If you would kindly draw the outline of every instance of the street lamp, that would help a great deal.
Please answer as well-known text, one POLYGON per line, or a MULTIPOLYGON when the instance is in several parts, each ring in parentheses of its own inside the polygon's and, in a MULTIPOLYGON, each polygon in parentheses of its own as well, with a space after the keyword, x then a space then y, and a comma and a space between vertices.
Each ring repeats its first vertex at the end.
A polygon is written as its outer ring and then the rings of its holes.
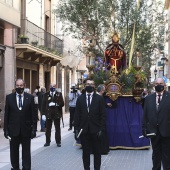
POLYGON ((136 64, 138 68, 139 66, 140 62, 139 64, 140 57, 140 53, 139 49, 136 49, 136 64))
POLYGON ((163 77, 164 75, 164 69, 166 61, 167 60, 165 56, 164 55, 163 53, 163 57, 161 59, 161 63, 163 66, 163 77))
POLYGON ((154 74, 155 76, 155 81, 156 79, 157 71, 155 66, 154 74))

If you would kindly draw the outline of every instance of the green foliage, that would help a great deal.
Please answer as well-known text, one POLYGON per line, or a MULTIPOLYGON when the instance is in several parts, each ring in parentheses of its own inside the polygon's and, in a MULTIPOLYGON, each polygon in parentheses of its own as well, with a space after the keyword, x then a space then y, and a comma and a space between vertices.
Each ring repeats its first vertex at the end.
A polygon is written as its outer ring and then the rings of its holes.
POLYGON ((100 38, 97 43, 98 48, 100 49, 101 53, 103 53, 106 45, 105 46, 105 41, 103 41, 106 37, 112 23, 111 22, 111 16, 116 7, 117 1, 115 0, 109 1, 111 0, 99 0, 101 1, 93 0, 86 1, 82 0, 77 1, 75 0, 68 0, 70 1, 64 0, 60 0, 58 5, 55 7, 57 8, 55 11, 57 17, 58 15, 58 20, 60 20, 63 24, 63 28, 62 28, 65 33, 73 33, 75 38, 81 39, 83 36, 94 35, 100 38))
POLYGON ((18 37, 19 38, 27 38, 29 37, 23 34, 19 34, 18 37))
POLYGON ((96 49, 100 50, 100 54, 104 54, 104 51, 106 47, 106 43, 112 40, 108 39, 108 35, 109 31, 113 31, 114 27, 120 34, 120 42, 124 47, 127 54, 127 64, 128 62, 129 52, 131 47, 132 35, 135 24, 135 36, 134 53, 137 47, 142 55, 143 61, 143 68, 149 74, 148 70, 149 70, 151 66, 151 62, 150 58, 152 55, 155 48, 162 50, 164 42, 163 40, 164 36, 164 25, 165 27, 164 18, 164 6, 163 2, 159 1, 152 1, 144 0, 140 1, 140 5, 137 9, 137 0, 111 0, 78 0, 59 0, 59 4, 56 8, 55 13, 57 17, 63 24, 63 31, 66 33, 73 33, 74 37, 80 39, 86 36, 90 35, 94 35, 98 36, 96 49), (114 21, 111 19, 115 14, 114 21))
POLYGON ((61 56, 61 54, 56 50, 52 48, 47 48, 46 46, 40 45, 37 47, 45 51, 53 53, 55 55, 61 56))
POLYGON ((146 87, 147 80, 145 72, 144 72, 141 70, 137 71, 135 68, 131 67, 130 69, 127 69, 123 71, 122 72, 119 78, 121 83, 124 84, 123 89, 122 87, 122 92, 127 93, 127 92, 131 92, 134 87, 134 85, 136 81, 137 80, 135 76, 138 75, 140 75, 142 84, 142 87, 146 87))
POLYGON ((36 40, 37 41, 33 41, 30 43, 34 46, 37 46, 38 45, 38 41, 36 40))
POLYGON ((94 75, 93 73, 93 78, 96 86, 101 85, 99 84, 104 84, 105 81, 109 79, 110 75, 110 71, 107 69, 108 65, 108 64, 105 63, 101 57, 97 57, 95 63, 93 71, 94 75))
MULTIPOLYGON (((137 1, 135 0, 124 0, 126 1, 121 1, 119 7, 118 5, 117 14, 117 28, 119 32, 120 30, 121 36, 121 43, 124 47, 126 52, 127 52, 127 60, 129 60, 128 58, 131 46, 131 44, 132 32, 134 28, 134 23, 135 25, 135 38, 134 51, 139 48, 143 62, 143 69, 147 71, 148 75, 149 74, 148 69, 149 71, 151 66, 151 62, 150 58, 153 54, 154 49, 157 48, 161 50, 164 43, 163 39, 164 37, 164 25, 165 27, 164 18, 164 6, 163 2, 159 1, 153 1, 147 2, 149 1, 145 0, 140 1, 140 5, 138 9, 137 8, 137 1)), ((135 54, 132 56, 135 57, 135 54)))

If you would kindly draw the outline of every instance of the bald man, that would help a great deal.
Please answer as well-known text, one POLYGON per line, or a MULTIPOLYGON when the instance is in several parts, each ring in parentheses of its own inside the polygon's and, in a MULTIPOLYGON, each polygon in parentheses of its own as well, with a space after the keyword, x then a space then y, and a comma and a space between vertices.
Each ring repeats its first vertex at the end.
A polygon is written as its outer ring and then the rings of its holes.
POLYGON ((143 122, 142 128, 143 136, 147 137, 147 134, 151 133, 155 133, 156 135, 151 136, 151 141, 153 152, 152 154, 153 166, 152 170, 161 170, 161 164, 162 162, 163 169, 166 170, 170 169, 170 93, 165 90, 166 85, 165 84, 164 80, 161 78, 157 78, 154 85, 155 89, 155 93, 153 93, 147 96, 145 100, 143 122))
POLYGON ((19 153, 20 144, 22 147, 22 169, 25 170, 31 170, 31 139, 35 138, 36 137, 37 125, 37 114, 34 101, 34 96, 25 92, 24 91, 25 85, 25 81, 20 78, 16 80, 15 85, 15 91, 17 91, 6 96, 5 112, 4 119, 4 134, 5 138, 9 139, 10 145, 10 156, 12 168, 10 169, 19 170, 20 164, 19 166, 20 151, 19 153))
POLYGON ((61 147, 61 134, 60 123, 60 119, 62 116, 62 108, 64 105, 64 101, 61 92, 56 91, 56 85, 55 83, 51 83, 50 87, 50 91, 48 92, 43 95, 42 108, 41 107, 42 115, 46 115, 46 142, 44 145, 44 147, 50 146, 51 138, 51 132, 52 124, 54 121, 55 129, 55 140, 58 147, 61 147))

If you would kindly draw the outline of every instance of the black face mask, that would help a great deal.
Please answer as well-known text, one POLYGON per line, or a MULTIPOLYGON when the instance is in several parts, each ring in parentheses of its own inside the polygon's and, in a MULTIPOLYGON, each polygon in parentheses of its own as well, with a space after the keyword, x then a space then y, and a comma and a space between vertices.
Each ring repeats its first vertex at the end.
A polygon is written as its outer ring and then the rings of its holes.
POLYGON ((106 96, 106 92, 105 93, 104 91, 103 96, 106 96))
POLYGON ((55 88, 54 87, 50 87, 50 91, 53 92, 55 91, 55 88))
POLYGON ((94 91, 94 87, 90 86, 86 86, 85 88, 86 92, 90 93, 94 91))
POLYGON ((16 91, 18 94, 22 94, 24 90, 24 88, 19 88, 21 87, 17 88, 16 87, 16 91))
POLYGON ((162 92, 164 90, 164 86, 159 84, 156 86, 155 87, 156 92, 162 92))

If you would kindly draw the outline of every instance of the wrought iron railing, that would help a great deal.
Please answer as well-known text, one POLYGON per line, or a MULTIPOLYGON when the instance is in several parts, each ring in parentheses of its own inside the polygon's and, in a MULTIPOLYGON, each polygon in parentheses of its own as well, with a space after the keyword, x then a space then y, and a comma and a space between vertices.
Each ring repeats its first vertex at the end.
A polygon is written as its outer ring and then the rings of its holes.
POLYGON ((56 54, 62 55, 63 53, 63 40, 62 40, 46 31, 43 29, 39 27, 35 24, 26 19, 27 20, 22 21, 24 22, 25 21, 26 27, 25 34, 24 36, 28 37, 28 43, 42 49, 53 53, 56 54))

